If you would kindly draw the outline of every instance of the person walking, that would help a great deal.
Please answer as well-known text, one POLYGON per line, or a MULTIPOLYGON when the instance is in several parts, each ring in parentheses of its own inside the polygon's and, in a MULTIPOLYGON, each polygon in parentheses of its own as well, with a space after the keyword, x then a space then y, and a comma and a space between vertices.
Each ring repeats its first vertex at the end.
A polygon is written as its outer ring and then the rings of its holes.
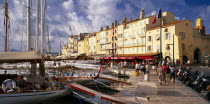
POLYGON ((166 64, 163 64, 162 66, 164 74, 163 72, 163 80, 165 83, 166 85, 166 72, 167 68, 166 64))
POLYGON ((169 68, 170 68, 170 80, 172 80, 173 85, 175 82, 175 68, 172 64, 169 68))
POLYGON ((146 70, 144 78, 145 81, 149 81, 150 79, 150 74, 149 76, 151 67, 149 63, 146 63, 146 67, 145 65, 146 70))
POLYGON ((164 73, 163 69, 159 63, 157 70, 158 75, 158 79, 161 86, 162 85, 163 77, 164 77, 164 73))
POLYGON ((125 69, 127 67, 127 63, 128 62, 124 61, 123 66, 125 69))
POLYGON ((165 74, 166 81, 166 84, 169 84, 170 80, 170 76, 171 72, 169 66, 167 64, 165 74))
POLYGON ((136 71, 139 67, 139 63, 137 62, 136 62, 135 67, 136 71))

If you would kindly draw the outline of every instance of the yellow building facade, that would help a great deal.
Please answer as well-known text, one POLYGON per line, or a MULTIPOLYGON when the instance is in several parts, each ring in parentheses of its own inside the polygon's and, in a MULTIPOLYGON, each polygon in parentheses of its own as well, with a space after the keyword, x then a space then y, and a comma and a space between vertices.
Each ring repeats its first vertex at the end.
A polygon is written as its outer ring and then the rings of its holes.
MULTIPOLYGON (((78 53, 86 53, 87 56, 100 55, 105 55, 112 56, 112 49, 116 49, 114 52, 115 56, 136 56, 147 55, 152 56, 150 55, 155 55, 159 56, 160 52, 162 52, 162 58, 166 60, 169 59, 174 60, 178 60, 182 63, 190 60, 191 63, 198 62, 203 63, 205 59, 203 56, 206 54, 210 54, 210 36, 205 35, 205 28, 203 20, 199 17, 194 28, 192 21, 186 19, 184 20, 175 20, 175 14, 168 11, 162 13, 162 21, 159 19, 157 19, 157 22, 153 24, 154 18, 157 16, 155 15, 144 17, 144 11, 141 11, 140 18, 136 19, 131 18, 127 20, 125 16, 119 25, 117 22, 112 23, 111 27, 107 26, 103 29, 102 27, 99 32, 87 34, 85 36, 84 41, 77 41, 78 45, 79 45, 78 49, 78 53), (163 25, 160 27, 160 23, 163 25), (174 50, 173 48, 174 45, 174 50)), ((71 46, 72 41, 69 41, 68 46, 72 47, 71 46)), ((75 48, 77 44, 73 41, 75 48)))
POLYGON ((79 40, 78 43, 78 53, 80 54, 84 54, 85 52, 85 45, 84 40, 79 40))

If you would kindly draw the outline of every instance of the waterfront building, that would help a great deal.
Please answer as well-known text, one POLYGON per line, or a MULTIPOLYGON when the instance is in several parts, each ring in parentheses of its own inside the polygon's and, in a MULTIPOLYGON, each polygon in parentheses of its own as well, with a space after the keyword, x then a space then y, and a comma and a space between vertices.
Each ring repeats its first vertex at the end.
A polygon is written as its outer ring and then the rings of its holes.
POLYGON ((88 45, 88 51, 89 51, 87 55, 90 56, 96 55, 96 33, 90 33, 88 39, 89 39, 88 43, 89 47, 88 45))
POLYGON ((102 26, 99 32, 96 32, 96 55, 101 55, 101 50, 100 39, 101 41, 100 36, 102 30, 103 32, 103 27, 102 26))
POLYGON ((68 46, 66 45, 62 47, 62 55, 67 56, 68 54, 68 46))
POLYGON ((81 38, 78 42, 78 53, 80 54, 84 54, 85 52, 85 50, 84 45, 85 47, 84 39, 82 40, 81 38))
MULTIPOLYGON (((131 19, 127 20, 125 16, 120 23, 122 24, 117 24, 117 21, 113 22, 110 28, 108 25, 104 30, 102 26, 100 31, 95 33, 89 34, 85 34, 84 42, 75 40, 73 41, 74 47, 77 47, 77 43, 74 42, 79 42, 78 44, 82 48, 78 50, 80 54, 84 52, 88 56, 99 55, 106 55, 110 58, 104 58, 107 59, 112 59, 113 51, 114 49, 114 56, 117 57, 113 59, 134 59, 138 58, 143 59, 151 59, 151 57, 159 59, 160 55, 160 52, 162 52, 162 59, 165 60, 171 59, 171 61, 176 60, 180 60, 181 63, 187 62, 188 60, 192 63, 197 62, 203 63, 205 59, 204 56, 210 54, 210 36, 205 34, 205 28, 203 20, 199 17, 196 21, 196 27, 193 26, 193 22, 187 19, 183 20, 179 20, 175 19, 175 14, 168 11, 162 13, 162 19, 160 27, 160 19, 157 19, 157 22, 153 24, 154 19, 157 15, 152 15, 145 18, 143 9, 140 13, 140 18, 136 19, 129 18, 131 19), (82 49, 83 45, 80 45, 84 43, 84 51, 82 49), (147 57, 145 58, 141 57, 142 55, 147 57)), ((77 48, 73 48, 72 52, 76 52, 77 48)), ((71 39, 75 39, 73 35, 71 39)))

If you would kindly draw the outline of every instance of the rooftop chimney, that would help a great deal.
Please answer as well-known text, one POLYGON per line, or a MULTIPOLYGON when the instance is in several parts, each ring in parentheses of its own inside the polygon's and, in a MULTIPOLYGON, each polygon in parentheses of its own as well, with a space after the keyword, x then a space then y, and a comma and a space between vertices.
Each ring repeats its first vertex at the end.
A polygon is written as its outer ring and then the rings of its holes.
POLYGON ((118 24, 117 25, 117 21, 116 22, 115 20, 114 25, 116 28, 118 24))
POLYGON ((144 14, 145 14, 144 10, 141 10, 140 13, 140 19, 144 19, 144 14))
POLYGON ((123 20, 122 18, 122 23, 126 23, 126 17, 124 16, 123 20))
POLYGON ((101 26, 100 31, 103 31, 103 27, 102 28, 101 26))
POLYGON ((114 23, 112 23, 112 27, 114 27, 114 23))
POLYGON ((106 30, 109 29, 109 26, 106 26, 106 30))

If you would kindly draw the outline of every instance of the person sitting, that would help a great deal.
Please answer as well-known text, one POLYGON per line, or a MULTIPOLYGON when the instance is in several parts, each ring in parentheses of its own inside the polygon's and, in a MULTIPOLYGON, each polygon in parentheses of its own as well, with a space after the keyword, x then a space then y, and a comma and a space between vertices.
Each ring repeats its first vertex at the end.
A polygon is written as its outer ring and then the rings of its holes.
POLYGON ((26 82, 23 78, 23 76, 20 76, 18 80, 17 81, 17 86, 19 86, 21 93, 22 91, 26 86, 26 82))

